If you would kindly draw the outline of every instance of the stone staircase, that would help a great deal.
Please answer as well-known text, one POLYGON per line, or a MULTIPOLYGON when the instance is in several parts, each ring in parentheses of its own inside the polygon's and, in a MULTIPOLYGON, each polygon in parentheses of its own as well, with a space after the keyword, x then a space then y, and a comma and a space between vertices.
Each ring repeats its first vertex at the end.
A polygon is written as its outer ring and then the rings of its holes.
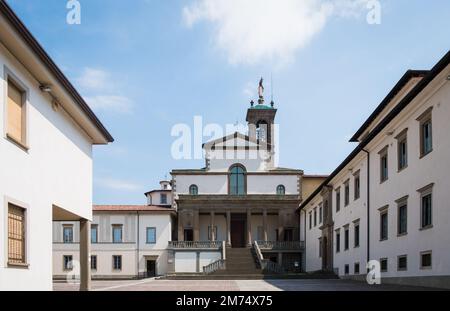
POLYGON ((178 280, 247 280, 270 279, 328 279, 337 278, 337 275, 326 273, 322 274, 316 273, 296 273, 270 274, 266 273, 260 268, 254 248, 227 248, 226 252, 225 269, 220 269, 209 274, 199 273, 178 273, 159 278, 161 279, 178 280))
POLYGON ((256 259, 253 254, 252 248, 230 248, 226 250, 226 269, 216 271, 210 274, 212 276, 244 276, 258 279, 264 276, 263 272, 257 264, 256 259))

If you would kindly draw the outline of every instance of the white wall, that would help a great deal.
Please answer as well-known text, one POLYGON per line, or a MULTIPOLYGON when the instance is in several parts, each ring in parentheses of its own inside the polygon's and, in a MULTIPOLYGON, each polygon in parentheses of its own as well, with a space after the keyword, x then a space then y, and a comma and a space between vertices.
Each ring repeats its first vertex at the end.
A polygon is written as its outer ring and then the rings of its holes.
POLYGON ((382 273, 382 277, 401 276, 450 275, 450 255, 448 251, 450 244, 450 230, 448 223, 450 212, 448 205, 450 201, 450 167, 447 162, 450 157, 450 142, 448 138, 450 131, 450 82, 445 82, 438 90, 429 94, 426 100, 418 100, 405 111, 390 127, 395 130, 392 136, 384 136, 373 143, 370 147, 373 155, 371 159, 371 192, 376 194, 371 201, 371 226, 375 232, 371 235, 371 259, 388 258, 388 272, 382 273), (416 120, 425 110, 432 106, 433 133, 433 151, 425 157, 420 158, 419 122, 416 120), (434 182, 433 193, 433 228, 425 230, 420 230, 420 194, 417 190, 434 182), (407 136, 408 142, 408 167, 397 173, 397 143, 394 137, 405 128, 408 128, 407 136), (408 235, 397 237, 397 205, 394 201, 408 195, 408 235), (380 185, 379 178, 379 159, 377 152, 388 144, 389 179, 380 185), (388 213, 389 228, 387 241, 379 241, 379 229, 380 218, 378 209, 389 204, 388 213), (432 250, 432 269, 420 269, 420 252, 432 250), (408 271, 397 271, 397 255, 408 255, 408 271))
POLYGON ((170 191, 153 191, 155 192, 148 193, 147 197, 148 201, 148 205, 172 205, 172 192, 170 191), (165 194, 167 198, 167 203, 165 203, 163 204, 161 200, 161 194, 165 194))
POLYGON ((359 262, 360 268, 360 273, 365 273, 365 268, 367 260, 367 166, 367 161, 364 152, 348 165, 350 170, 343 170, 333 181, 332 211, 334 223, 333 242, 333 267, 338 269, 339 275, 345 275, 345 265, 349 265, 349 274, 355 274, 354 269, 354 264, 359 262), (354 193, 355 186, 354 175, 359 170, 360 180, 360 198, 355 200, 354 193), (349 206, 344 206, 345 187, 344 182, 349 179, 350 193, 349 206), (355 247, 355 221, 359 220, 359 247, 355 247), (339 212, 336 211, 336 189, 340 186, 341 199, 339 212), (349 249, 345 251, 345 226, 349 227, 349 249), (340 228, 340 251, 336 252, 336 230, 340 228))
MULTIPOLYGON (((176 175, 176 194, 189 194, 189 187, 194 184, 198 186, 198 195, 207 194, 228 194, 228 174, 224 173, 223 175, 212 174, 192 175, 176 175)), ((276 194, 277 185, 285 185, 286 194, 298 194, 299 192, 298 182, 300 178, 298 175, 288 175, 274 174, 272 175, 260 174, 254 175, 250 173, 247 177, 247 194, 276 194)))
POLYGON ((39 85, 17 61, 0 44, 0 152, 2 159, 0 166, 1 177, 0 182, 0 196, 2 203, 0 210, 0 222, 5 230, 0 230, 0 241, 3 249, 0 253, 0 290, 10 289, 29 290, 52 290, 52 206, 56 205, 86 219, 92 219, 92 150, 91 141, 77 125, 61 109, 54 111, 51 106, 51 100, 39 90, 39 85), (27 117, 28 151, 23 150, 5 138, 5 119, 7 88, 6 80, 7 72, 12 72, 27 89, 28 100, 26 104, 27 117), (26 208, 27 231, 26 242, 26 253, 28 269, 7 268, 7 203, 8 199, 26 208))
MULTIPOLYGON (((319 206, 322 202, 321 198, 322 197, 318 196, 311 201, 305 209, 303 209, 302 213, 304 212, 306 216, 306 238, 305 242, 306 268, 307 272, 322 270, 322 259, 319 255, 319 239, 322 235, 322 231, 320 229, 319 218, 317 218, 317 223, 314 227, 314 217, 313 217, 311 229, 310 230, 309 223, 309 213, 313 211, 315 207, 319 206)), ((303 231, 304 222, 302 218, 300 227, 301 227, 303 231)))
POLYGON ((197 253, 195 252, 176 252, 175 255, 175 271, 176 273, 185 272, 189 272, 193 273, 197 271, 197 267, 196 263, 197 257, 197 253))
MULTIPOLYGON (((156 261, 157 275, 164 275, 167 271, 167 251, 168 241, 172 240, 171 235, 172 229, 171 217, 169 213, 148 212, 140 211, 139 220, 139 248, 137 248, 137 240, 138 225, 136 212, 95 212, 94 217, 93 224, 98 226, 98 243, 91 244, 91 255, 97 255, 98 267, 97 271, 92 271, 93 275, 99 277, 128 277, 137 275, 137 265, 139 264, 139 272, 146 272, 146 256, 158 257, 156 261), (112 225, 123 225, 123 243, 117 244, 112 244, 112 225), (156 228, 156 244, 147 244, 146 233, 146 227, 151 227, 156 228), (112 269, 112 255, 122 255, 122 271, 117 271, 112 269), (139 253, 139 263, 136 260, 139 253)), ((62 256, 78 252, 79 246, 79 235, 76 231, 80 224, 76 222, 53 222, 53 258, 56 259, 53 263, 53 274, 59 276, 66 273, 62 269, 62 256), (74 228, 74 244, 62 244, 63 238, 62 227, 66 224, 72 224, 74 228)))

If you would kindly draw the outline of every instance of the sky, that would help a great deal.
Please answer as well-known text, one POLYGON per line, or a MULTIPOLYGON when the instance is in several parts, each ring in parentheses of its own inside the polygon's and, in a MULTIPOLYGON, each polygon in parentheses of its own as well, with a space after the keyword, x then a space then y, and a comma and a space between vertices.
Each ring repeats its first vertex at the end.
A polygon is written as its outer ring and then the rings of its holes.
MULTIPOLYGON (((159 187, 158 181, 169 178, 171 169, 204 167, 204 159, 174 159, 171 149, 176 137, 172 136, 172 128, 180 123, 193 127, 195 116, 202 116, 204 125, 214 123, 221 125, 244 123, 250 99, 257 99, 257 88, 260 77, 265 77, 265 95, 267 100, 273 97, 277 111, 276 121, 279 125, 279 166, 303 169, 306 174, 330 174, 356 145, 347 141, 408 69, 430 69, 450 48, 450 0, 169 0, 77 0, 81 5, 81 24, 67 24, 67 0, 7 0, 14 10, 85 99, 116 140, 108 146, 94 146, 94 204, 145 204, 144 192, 159 187)), ((204 143, 210 137, 202 137, 204 143)))

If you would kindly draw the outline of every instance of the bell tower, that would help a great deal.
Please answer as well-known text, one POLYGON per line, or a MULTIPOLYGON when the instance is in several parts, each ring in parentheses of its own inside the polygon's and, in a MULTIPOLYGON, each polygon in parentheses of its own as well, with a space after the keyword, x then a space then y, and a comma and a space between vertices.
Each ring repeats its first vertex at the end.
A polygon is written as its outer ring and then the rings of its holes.
POLYGON ((259 97, 257 106, 252 99, 251 103, 251 107, 247 111, 246 121, 248 122, 249 132, 249 138, 257 140, 261 143, 267 143, 269 148, 274 145, 273 137, 274 121, 276 115, 277 109, 274 108, 274 103, 272 100, 269 106, 265 104, 264 93, 263 78, 261 78, 258 89, 258 93, 259 97))

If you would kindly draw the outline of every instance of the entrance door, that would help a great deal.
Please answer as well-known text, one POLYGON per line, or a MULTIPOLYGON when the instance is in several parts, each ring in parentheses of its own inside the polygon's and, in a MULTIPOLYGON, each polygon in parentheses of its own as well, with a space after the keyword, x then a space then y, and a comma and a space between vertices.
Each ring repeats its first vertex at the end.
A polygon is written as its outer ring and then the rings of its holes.
POLYGON ((294 237, 293 233, 293 229, 289 228, 285 228, 284 231, 284 241, 293 241, 293 237, 294 237))
POLYGON ((185 229, 184 232, 184 241, 191 241, 195 240, 193 238, 193 229, 185 229))
POLYGON ((230 226, 231 240, 231 244, 233 248, 241 248, 246 247, 246 215, 244 214, 231 214, 230 226))
POLYGON ((147 260, 146 263, 146 277, 150 278, 151 277, 155 277, 156 275, 156 261, 154 260, 147 260))

